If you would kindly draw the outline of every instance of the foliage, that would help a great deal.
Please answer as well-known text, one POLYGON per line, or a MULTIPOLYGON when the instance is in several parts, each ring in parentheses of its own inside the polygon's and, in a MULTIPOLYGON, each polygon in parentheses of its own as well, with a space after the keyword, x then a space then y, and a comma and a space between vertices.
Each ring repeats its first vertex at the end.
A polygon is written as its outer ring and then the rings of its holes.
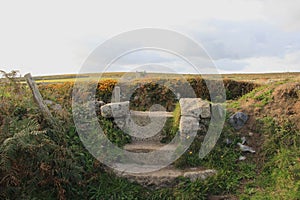
POLYGON ((108 119, 101 117, 100 116, 99 122, 102 129, 103 129, 104 133, 110 141, 120 147, 126 144, 131 142, 131 137, 118 128, 118 126, 109 119, 108 119))
POLYGON ((259 120, 258 123, 264 134, 265 140, 264 139, 263 149, 264 167, 263 165, 260 173, 255 182, 247 184, 245 191, 245 194, 241 195, 241 198, 246 199, 297 199, 300 195, 300 176, 299 178, 300 166, 299 160, 300 154, 300 131, 296 129, 295 124, 289 121, 288 120, 280 124, 270 117, 266 117, 259 120))
POLYGON ((261 107, 262 107, 266 105, 272 100, 272 95, 273 91, 271 88, 270 90, 264 91, 264 92, 260 94, 255 96, 254 99, 258 101, 260 102, 256 104, 256 106, 261 107))
POLYGON ((171 111, 174 109, 176 101, 176 97, 174 93, 168 88, 162 85, 161 85, 157 82, 150 82, 148 83, 140 84, 136 90, 133 93, 130 99, 130 103, 132 108, 136 108, 136 109, 145 111, 150 109, 151 106, 155 104, 159 104, 163 106, 167 111, 171 111))
POLYGON ((300 132, 292 122, 287 120, 281 123, 281 125, 272 118, 270 117, 265 117, 263 118, 258 120, 258 125, 263 132, 265 133, 264 138, 265 136, 264 143, 264 153, 266 157, 272 156, 276 154, 278 151, 278 149, 287 149, 293 147, 295 148, 300 146, 300 132))
POLYGON ((163 137, 161 142, 164 143, 169 143, 174 137, 178 132, 179 131, 179 127, 181 112, 180 105, 181 104, 177 103, 173 112, 173 116, 172 118, 168 118, 163 129, 161 134, 162 134, 163 137))
POLYGON ((117 83, 117 81, 112 79, 108 79, 106 80, 101 80, 99 81, 96 93, 96 98, 107 103, 111 102, 112 94, 112 92, 114 88, 117 83))
POLYGON ((129 183, 128 181, 124 179, 118 178, 111 174, 103 174, 98 178, 96 179, 91 181, 88 186, 88 199, 142 199, 146 199, 148 193, 148 196, 150 192, 145 190, 145 189, 140 186, 136 184, 129 183))
MULTIPOLYGON (((68 198, 81 199, 207 199, 209 195, 238 195, 242 199, 297 199, 300 195, 300 175, 299 157, 300 133, 290 121, 278 122, 272 118, 268 117, 259 120, 256 125, 263 138, 262 153, 259 154, 261 163, 255 163, 254 155, 247 155, 247 161, 238 161, 239 156, 242 155, 236 144, 240 142, 240 136, 230 127, 226 125, 214 149, 203 159, 199 159, 198 154, 204 134, 200 132, 188 150, 174 165, 180 168, 201 166, 218 170, 218 174, 203 181, 199 180, 192 182, 184 178, 179 178, 179 183, 176 187, 156 190, 149 190, 108 173, 104 172, 103 167, 85 148, 82 144, 71 117, 71 101, 73 89, 73 82, 68 82, 57 84, 39 84, 39 88, 44 98, 60 104, 63 108, 62 113, 52 113, 60 126, 52 128, 47 127, 32 99, 31 94, 27 87, 16 79, 16 73, 6 75, 10 78, 1 79, 0 96, 0 199, 64 199, 68 198), (229 145, 223 140, 229 139, 233 142, 229 145)), ((164 128, 164 142, 170 141, 178 131, 180 115, 180 107, 175 96, 168 88, 159 86, 165 80, 157 80, 152 84, 150 79, 135 83, 128 88, 134 90, 132 100, 135 96, 142 95, 150 100, 146 102, 138 101, 131 105, 134 109, 148 110, 152 101, 163 102, 169 111, 173 111, 174 118, 169 118, 164 128)), ((269 102, 272 91, 268 90, 267 86, 258 87, 254 84, 225 80, 224 84, 229 98, 234 99, 252 90, 241 98, 251 98, 259 102, 269 102)), ((122 146, 130 141, 130 137, 119 130, 111 120, 99 117, 99 122, 108 138, 118 146, 122 146)), ((98 84, 96 96, 100 100, 109 101, 117 81, 105 79, 98 84)), ((209 99, 208 93, 204 86, 207 82, 191 77, 188 81, 195 90, 197 96, 209 99)), ((170 86, 183 90, 182 94, 184 98, 184 84, 174 79, 170 86)), ((239 103, 232 101, 233 106, 240 107, 239 103)))
POLYGON ((238 142, 242 142, 240 138, 229 125, 225 126, 221 135, 216 145, 213 149, 204 159, 200 159, 198 154, 205 134, 207 130, 209 121, 205 123, 207 124, 206 128, 198 133, 191 145, 188 149, 179 159, 175 161, 174 165, 179 168, 196 167, 200 166, 211 169, 215 169, 218 171, 217 175, 209 178, 203 181, 199 180, 195 182, 192 182, 185 180, 179 184, 178 188, 173 191, 175 194, 174 196, 181 199, 207 199, 208 194, 223 195, 237 193, 241 182, 254 180, 256 174, 256 164, 251 160, 251 156, 249 154, 249 160, 243 161, 237 161, 241 155, 240 149, 236 148, 238 142), (226 138, 233 142, 227 145, 226 138))
POLYGON ((40 92, 42 96, 46 97, 47 100, 50 100, 55 102, 61 105, 66 108, 70 109, 71 107, 71 100, 72 96, 73 82, 63 82, 65 83, 55 84, 38 84, 38 87, 40 92))
POLYGON ((76 195, 72 190, 81 179, 82 169, 75 159, 72 151, 67 147, 67 143, 63 133, 65 129, 61 126, 51 130, 47 130, 47 127, 43 127, 43 121, 37 109, 34 105, 31 94, 25 86, 16 79, 12 77, 9 81, 3 82, 1 86, 2 94, 5 92, 10 95, 2 95, 0 100, 3 107, 0 114, 1 121, 0 142, 0 184, 1 190, 0 195, 1 199, 31 198, 54 198, 65 199, 66 196, 76 195))
POLYGON ((47 135, 46 131, 40 131, 40 126, 35 120, 30 120, 24 127, 17 127, 20 131, 14 133, 12 137, 7 138, 2 144, 0 149, 1 159, 0 164, 1 186, 7 188, 1 192, 2 198, 9 198, 13 199, 19 196, 25 195, 34 197, 36 195, 42 198, 56 197, 64 200, 66 196, 71 196, 71 189, 81 180, 82 168, 77 165, 72 153, 69 149, 58 145, 47 135))
MULTIPOLYGON (((164 106, 167 111, 173 111, 177 102, 177 98, 172 91, 176 91, 182 97, 191 97, 191 94, 187 93, 187 87, 192 87, 197 97, 210 100, 211 95, 216 95, 220 93, 220 84, 224 84, 227 96, 227 99, 235 99, 251 91, 259 85, 247 82, 239 82, 227 79, 222 81, 208 80, 192 77, 194 78, 189 78, 185 81, 181 79, 173 78, 175 79, 155 79, 149 78, 141 79, 128 83, 120 82, 121 92, 121 98, 124 99, 130 100, 131 108, 137 110, 148 110, 153 104, 158 103, 164 106), (132 95, 130 96, 123 96, 124 93, 132 95), (211 93, 209 91, 207 85, 210 85, 211 93)), ((63 82, 65 83, 40 84, 39 88, 44 96, 60 96, 60 98, 55 100, 55 101, 64 105, 69 103, 72 92, 73 82, 63 82)), ((100 83, 93 82, 87 83, 87 86, 97 85, 95 94, 95 98, 104 102, 107 103, 111 102, 112 94, 114 88, 119 82, 115 79, 105 79, 98 82, 100 83)), ((213 100, 224 99, 225 97, 219 97, 213 100)))
POLYGON ((262 91, 268 87, 267 85, 263 85, 255 88, 251 91, 247 93, 241 97, 241 100, 253 99, 260 91, 262 91))

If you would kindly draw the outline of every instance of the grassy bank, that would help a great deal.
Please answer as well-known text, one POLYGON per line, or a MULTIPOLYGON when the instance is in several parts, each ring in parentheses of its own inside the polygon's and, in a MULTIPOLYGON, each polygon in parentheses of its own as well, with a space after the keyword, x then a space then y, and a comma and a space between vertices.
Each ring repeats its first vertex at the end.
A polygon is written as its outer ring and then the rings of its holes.
MULTIPOLYGON (((73 123, 71 109, 71 87, 67 85, 59 88, 40 86, 43 97, 61 105, 62 110, 52 110, 57 126, 51 128, 41 115, 32 98, 29 89, 13 78, 1 84, 0 97, 0 199, 7 199, 208 199, 216 195, 236 199, 297 199, 300 195, 300 134, 297 126, 298 118, 295 102, 299 101, 300 95, 293 81, 279 81, 273 84, 262 86, 249 93, 228 102, 228 113, 227 118, 236 111, 243 111, 249 114, 250 118, 245 127, 239 131, 234 130, 230 125, 226 124, 215 148, 203 159, 198 159, 198 152, 202 142, 196 139, 189 150, 175 163, 178 168, 186 166, 201 166, 216 169, 218 174, 203 181, 199 180, 194 182, 181 178, 177 187, 154 190, 150 190, 108 173, 104 172, 104 166, 91 156, 82 144, 73 123), (245 154, 241 152, 237 145, 242 136, 246 136, 248 144, 256 149, 256 154, 245 154), (290 112, 280 112, 284 105, 287 109, 290 104, 290 112), (239 162, 239 157, 243 155, 248 159, 239 162), (296 93, 288 88, 295 88, 296 93), (283 95, 286 90, 287 96, 283 95), (230 139, 231 143, 225 142, 230 139)), ((111 141, 120 146, 130 142, 129 138, 121 132, 112 121, 98 118, 106 134, 111 141)), ((178 124, 178 105, 174 111, 176 117, 166 125, 166 141, 171 138, 177 130, 178 124)))

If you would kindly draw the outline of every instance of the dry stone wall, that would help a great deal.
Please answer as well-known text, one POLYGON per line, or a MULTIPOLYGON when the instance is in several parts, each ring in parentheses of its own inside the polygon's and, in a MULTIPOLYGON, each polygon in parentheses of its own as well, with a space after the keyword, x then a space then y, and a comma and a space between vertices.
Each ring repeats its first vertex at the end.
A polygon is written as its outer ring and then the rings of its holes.
MULTIPOLYGON (((181 109, 181 115, 179 129, 181 136, 187 136, 196 132, 208 124, 203 124, 203 122, 208 120, 211 116, 211 106, 209 102, 205 101, 200 98, 181 98, 179 101, 181 109)), ((123 102, 111 103, 101 106, 101 115, 106 118, 114 118, 118 125, 122 127, 126 125, 126 123, 134 123, 128 120, 130 115, 134 112, 129 111, 129 101, 123 102)), ((170 117, 172 116, 171 113, 161 112, 160 115, 157 115, 158 118, 163 116, 170 117)), ((141 113, 138 120, 142 122, 147 115, 143 116, 141 113)), ((134 113, 136 116, 137 114, 135 111, 134 113)), ((156 112, 151 112, 154 113, 156 112)))

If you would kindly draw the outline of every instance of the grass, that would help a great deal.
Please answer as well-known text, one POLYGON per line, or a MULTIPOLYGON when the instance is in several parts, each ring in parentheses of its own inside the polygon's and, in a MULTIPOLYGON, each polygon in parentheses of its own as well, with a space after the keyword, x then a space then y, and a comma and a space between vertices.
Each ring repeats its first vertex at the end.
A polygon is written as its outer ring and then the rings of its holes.
POLYGON ((256 97, 254 96, 256 96, 258 92, 262 91, 268 87, 267 85, 263 85, 261 86, 256 88, 250 92, 244 95, 239 99, 241 100, 252 99, 256 97))
POLYGON ((240 109, 241 105, 239 101, 230 101, 227 105, 227 107, 231 108, 240 109))
POLYGON ((258 107, 263 107, 272 101, 273 98, 272 97, 273 89, 268 89, 270 90, 267 90, 260 94, 254 97, 254 101, 255 100, 260 102, 254 105, 258 107))
MULTIPOLYGON (((103 199, 206 199, 210 195, 233 195, 240 199, 298 199, 300 195, 300 134, 293 123, 287 120, 283 122, 274 120, 271 116, 258 119, 255 126, 263 142, 258 155, 247 154, 247 161, 238 161, 239 156, 244 155, 237 147, 237 143, 241 141, 240 135, 227 124, 224 128, 222 134, 215 147, 204 159, 199 159, 198 154, 202 139, 200 133, 189 149, 175 164, 178 168, 201 166, 218 170, 217 175, 204 180, 199 180, 192 182, 183 177, 179 178, 179 184, 173 188, 167 188, 156 190, 146 189, 137 184, 131 183, 124 179, 116 177, 112 174, 105 172, 102 164, 92 157, 82 144, 78 135, 71 117, 70 88, 67 87, 48 91, 46 87, 41 91, 43 96, 62 105, 64 111, 53 114, 60 125, 50 129, 46 124, 34 103, 29 90, 24 85, 12 82, 6 82, 0 89, 0 183, 0 199, 7 199, 103 199), (233 143, 228 144, 224 141, 229 138, 233 143)), ((264 85, 243 96, 240 100, 232 100, 229 107, 234 108, 240 108, 242 100, 248 99, 267 105, 272 101, 272 90, 268 85, 264 85)), ((99 118, 100 122, 109 139, 120 147, 130 141, 130 138, 122 133, 110 120, 106 120, 99 118)), ((180 115, 180 107, 178 103, 173 113, 174 118, 169 119, 165 127, 165 142, 167 142, 177 133, 180 115)), ((71 77, 61 77, 62 80, 67 80, 71 77)))
POLYGON ((167 118, 167 120, 163 130, 162 131, 162 135, 164 136, 161 142, 163 143, 167 143, 171 141, 173 137, 177 134, 179 130, 180 116, 181 114, 180 105, 181 104, 177 103, 173 112, 173 117, 171 118, 167 118))
POLYGON ((281 125, 273 119, 269 117, 266 117, 258 121, 263 128, 263 132, 265 139, 263 146, 263 152, 265 160, 262 169, 254 181, 247 184, 245 188, 245 193, 241 195, 241 199, 298 199, 300 195, 300 178, 299 174, 300 170, 300 149, 299 151, 300 143, 300 132, 295 128, 294 124, 288 121, 281 125))
POLYGON ((272 102, 273 98, 273 93, 274 89, 269 87, 268 85, 263 85, 254 89, 250 92, 244 95, 240 98, 236 100, 229 100, 227 105, 229 108, 240 109, 243 102, 247 102, 253 100, 256 102, 252 105, 249 105, 261 108, 262 108, 271 102, 272 102))
POLYGON ((113 143, 120 147, 124 146, 126 144, 131 142, 131 137, 123 132, 123 131, 119 129, 119 127, 110 120, 100 117, 99 123, 104 133, 109 140, 113 143))
MULTIPOLYGON (((237 190, 241 176, 233 171, 244 168, 235 163, 240 153, 240 152, 231 146, 226 146, 220 141, 216 148, 205 160, 200 160, 197 156, 197 147, 199 143, 195 142, 191 148, 192 154, 189 153, 183 156, 183 165, 188 166, 196 166, 200 164, 209 167, 219 169, 219 173, 216 177, 203 181, 200 180, 193 183, 183 178, 177 187, 173 188, 169 188, 152 191, 114 176, 105 172, 100 165, 85 149, 81 143, 70 117, 68 114, 63 118, 58 114, 53 115, 65 125, 57 127, 57 130, 50 129, 45 125, 38 114, 30 112, 36 108, 29 94, 27 94, 26 99, 29 103, 24 104, 17 99, 24 97, 24 94, 15 93, 8 84, 6 91, 10 93, 9 97, 2 97, 5 102, 9 103, 7 106, 14 102, 18 102, 17 107, 11 106, 3 117, 10 117, 9 128, 0 130, 6 134, 1 135, 2 141, 14 136, 19 131, 25 130, 27 117, 31 114, 31 118, 39 122, 34 131, 37 130, 46 130, 44 134, 41 133, 41 140, 33 140, 30 129, 27 135, 20 137, 14 138, 15 143, 11 143, 11 156, 6 156, 12 160, 13 165, 17 164, 14 168, 7 164, 5 168, 0 167, 0 174, 12 174, 8 179, 2 180, 1 185, 3 189, 0 195, 4 198, 16 198, 15 195, 30 198, 54 199, 58 198, 63 199, 67 197, 97 199, 190 199, 205 199, 208 194, 224 194, 233 193, 237 190), (44 166, 46 171, 41 171, 44 175, 35 172, 40 166, 44 166), (32 138, 27 140, 26 146, 17 145, 28 137, 32 138), (14 174, 17 174, 18 179, 23 180, 22 182, 15 182, 14 174), (48 186, 44 185, 37 190, 36 186, 45 182, 48 186), (63 154, 56 152, 53 148, 62 150, 63 154), (30 155, 17 153, 17 152, 31 152, 30 155), (44 144, 40 147, 35 145, 40 141, 44 144), (21 173, 15 170, 15 167, 23 170, 21 173), (11 98, 11 102, 6 102, 7 98, 11 98), (31 183, 27 179, 37 180, 31 183), (49 153, 45 153, 46 149, 50 149, 49 153), (16 113, 13 117, 10 113, 16 113), (16 163, 22 163, 22 167, 16 163), (64 163, 66 158, 68 163, 64 163), (26 191, 34 191, 29 193, 26 191), (75 177, 72 175, 79 175, 75 177)), ((113 142, 120 146, 130 141, 129 138, 121 133, 110 120, 99 119, 108 137, 113 142)), ((174 111, 174 117, 170 124, 168 133, 170 138, 178 131, 178 127, 180 114, 180 106, 177 104, 174 111)), ((59 102, 69 111, 69 97, 63 99, 61 91, 56 91, 48 92, 43 90, 43 95, 50 99, 55 100, 59 95, 60 99, 59 102)), ((7 163, 3 159, 9 150, 0 149, 1 161, 7 163)), ((235 137, 231 131, 231 136, 235 137)), ((29 92, 25 87, 23 89, 29 92)), ((67 86, 66 91, 69 90, 67 86)))

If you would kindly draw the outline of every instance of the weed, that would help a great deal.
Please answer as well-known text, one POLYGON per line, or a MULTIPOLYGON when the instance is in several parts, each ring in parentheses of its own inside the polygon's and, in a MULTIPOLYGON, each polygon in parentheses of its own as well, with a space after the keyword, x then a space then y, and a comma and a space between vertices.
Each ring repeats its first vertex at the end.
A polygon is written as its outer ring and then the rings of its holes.
POLYGON ((300 196, 300 177, 299 179, 300 166, 299 162, 300 152, 299 148, 300 144, 300 132, 295 128, 295 124, 289 121, 284 121, 281 125, 272 118, 266 117, 259 120, 261 131, 264 133, 265 141, 263 145, 263 152, 265 159, 265 163, 260 174, 253 183, 245 188, 245 194, 241 195, 242 199, 296 199, 300 196))
MULTIPOLYGON (((226 125, 214 149, 202 160, 197 156, 203 140, 203 132, 199 133, 187 152, 173 164, 179 168, 200 166, 217 170, 217 175, 204 180, 198 180, 193 182, 181 177, 177 186, 173 188, 166 188, 155 190, 149 190, 109 173, 104 172, 103 167, 84 147, 79 137, 71 118, 71 98, 73 83, 68 81, 63 84, 40 84, 39 88, 44 97, 60 104, 68 114, 64 119, 54 113, 55 118, 64 122, 64 126, 56 127, 50 129, 44 124, 27 88, 18 81, 13 74, 7 74, 10 79, 1 79, 0 96, 0 156, 0 199, 64 199, 69 198, 82 199, 206 199, 211 194, 220 195, 244 193, 238 196, 242 199, 297 199, 300 195, 300 183, 299 146, 300 133, 290 121, 276 122, 271 116, 259 120, 256 126, 264 140, 262 148, 261 159, 265 165, 261 168, 248 155, 246 161, 237 161, 242 154, 236 145, 241 139, 232 128, 226 125), (228 144, 223 141, 229 138, 233 143, 228 144)), ((247 99, 253 99, 259 102, 259 106, 265 105, 272 100, 272 90, 268 89, 266 85, 255 89, 250 93, 243 95, 254 88, 254 84, 238 84, 234 81, 225 80, 225 87, 230 98, 235 98, 242 96, 240 100, 247 99)), ((170 141, 178 131, 180 115, 180 108, 169 91, 147 83, 143 90, 159 101, 161 93, 168 96, 164 103, 172 110, 175 105, 174 117, 168 120, 164 128, 164 142, 170 141), (153 88, 158 89, 155 93, 153 88)), ((122 146, 130 141, 130 137, 122 132, 111 120, 99 117, 99 122, 107 137, 116 145, 122 146)), ((108 102, 115 82, 111 80, 102 80, 106 82, 98 86, 97 97, 108 102)), ((207 98, 207 91, 201 87, 205 84, 203 80, 192 78, 188 81, 196 91, 197 96, 207 98)), ((240 108, 240 101, 232 101, 229 107, 240 108)), ((181 88, 183 83, 175 81, 174 87, 181 88)), ((142 109, 150 107, 140 103, 135 104, 142 109)))
POLYGON ((104 133, 109 140, 113 143, 120 147, 126 144, 131 142, 131 137, 118 128, 118 126, 109 119, 104 118, 102 117, 98 117, 100 118, 99 121, 100 125, 103 130, 104 133))
POLYGON ((171 141, 178 132, 180 120, 181 112, 180 105, 181 104, 177 103, 173 112, 173 116, 172 118, 168 118, 163 129, 161 134, 163 135, 162 141, 160 142, 164 143, 167 143, 171 141))
POLYGON ((129 183, 127 180, 115 177, 114 175, 108 174, 103 174, 96 179, 95 179, 91 182, 89 182, 88 187, 88 199, 128 199, 132 200, 141 199, 145 199, 145 198, 149 192, 146 192, 145 189, 140 186, 136 184, 129 183))
POLYGON ((248 93, 247 93, 240 98, 241 100, 252 99, 256 96, 257 93, 267 88, 269 86, 265 85, 263 85, 254 89, 248 93))
POLYGON ((264 92, 260 94, 255 96, 254 98, 257 102, 258 101, 260 102, 255 105, 258 107, 262 107, 266 105, 271 102, 272 98, 273 99, 272 95, 273 91, 273 89, 269 89, 271 90, 264 91, 264 92))
POLYGON ((231 108, 240 109, 241 105, 239 101, 232 101, 226 105, 228 106, 226 107, 231 108))

